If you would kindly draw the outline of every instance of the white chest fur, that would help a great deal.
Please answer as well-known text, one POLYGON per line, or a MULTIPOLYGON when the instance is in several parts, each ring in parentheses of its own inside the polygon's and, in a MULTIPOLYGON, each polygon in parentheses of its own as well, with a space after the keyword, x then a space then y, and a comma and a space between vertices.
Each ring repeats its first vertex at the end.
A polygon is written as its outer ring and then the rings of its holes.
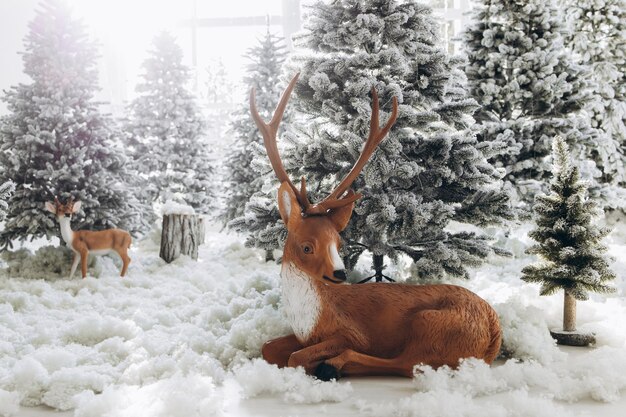
POLYGON ((308 340, 318 321, 321 311, 320 297, 310 278, 303 272, 290 263, 287 265, 283 264, 281 271, 283 300, 284 308, 288 320, 296 337, 302 342, 308 340))

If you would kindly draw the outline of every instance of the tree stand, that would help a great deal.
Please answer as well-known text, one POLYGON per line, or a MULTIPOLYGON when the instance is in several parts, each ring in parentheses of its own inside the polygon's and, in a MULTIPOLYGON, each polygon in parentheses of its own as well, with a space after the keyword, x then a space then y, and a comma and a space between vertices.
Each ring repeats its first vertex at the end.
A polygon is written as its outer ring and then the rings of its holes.
POLYGON ((555 329, 550 330, 550 334, 557 342, 557 344, 573 346, 587 346, 596 342, 594 334, 584 333, 580 333, 576 331, 576 299, 565 289, 564 296, 563 325, 563 330, 555 329))
POLYGON ((395 282, 395 280, 383 274, 383 271, 386 266, 384 263, 384 255, 373 255, 373 267, 375 274, 362 280, 357 283, 359 284, 364 283, 369 281, 373 278, 375 278, 375 282, 381 282, 385 279, 391 282, 395 282))

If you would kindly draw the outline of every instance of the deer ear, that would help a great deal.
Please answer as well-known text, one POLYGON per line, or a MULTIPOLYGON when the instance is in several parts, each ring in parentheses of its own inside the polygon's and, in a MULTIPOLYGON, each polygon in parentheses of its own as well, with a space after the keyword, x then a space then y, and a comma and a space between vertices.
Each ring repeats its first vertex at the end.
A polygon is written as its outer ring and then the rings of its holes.
POLYGON ((280 187, 278 193, 278 202, 280 215, 288 230, 292 229, 300 222, 302 214, 300 205, 294 192, 288 182, 283 182, 280 187))
POLYGON ((55 204, 51 202, 46 202, 45 205, 46 210, 54 214, 57 212, 55 204))
POLYGON ((77 201, 73 203, 72 212, 73 213, 75 214, 76 213, 80 210, 82 204, 81 201, 77 201))
MULTIPOLYGON (((355 203, 353 202, 346 205, 332 210, 329 212, 328 217, 335 226, 338 232, 343 231, 347 226, 351 217, 354 207, 355 203)), ((343 198, 351 198, 355 196, 354 190, 350 189, 343 198)), ((357 198, 361 197, 360 193, 357 198)))
POLYGON ((328 217, 336 228, 338 232, 343 231, 347 226, 352 215, 354 204, 355 203, 351 203, 342 207, 337 208, 330 211, 328 217))

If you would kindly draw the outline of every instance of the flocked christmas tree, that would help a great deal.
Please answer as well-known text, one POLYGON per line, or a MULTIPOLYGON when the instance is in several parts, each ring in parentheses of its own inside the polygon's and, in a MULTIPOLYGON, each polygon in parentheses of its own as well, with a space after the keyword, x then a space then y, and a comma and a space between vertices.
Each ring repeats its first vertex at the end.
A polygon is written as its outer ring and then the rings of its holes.
POLYGON ((44 203, 58 195, 62 201, 70 196, 82 202, 82 210, 77 217, 74 227, 96 229, 120 227, 132 232, 143 228, 139 206, 126 184, 125 158, 110 119, 101 114, 93 98, 97 88, 96 46, 89 38, 81 22, 73 17, 69 8, 60 0, 44 0, 39 6, 25 39, 24 70, 33 82, 15 86, 6 92, 4 98, 10 113, 2 118, 0 130, 0 166, 4 167, 0 174, 0 183, 12 179, 16 188, 8 203, 7 221, 0 235, 0 247, 10 245, 12 240, 47 235, 59 235, 58 223, 44 210, 44 203))
POLYGON ((299 132, 288 133, 293 146, 284 159, 288 169, 307 178, 312 201, 319 201, 353 166, 368 135, 371 112, 371 88, 376 87, 381 100, 381 123, 388 117, 392 97, 397 97, 400 104, 399 116, 389 135, 381 144, 353 186, 365 196, 358 201, 349 225, 343 234, 346 259, 351 266, 365 249, 372 253, 376 280, 382 280, 385 256, 396 260, 402 253, 413 259, 414 278, 437 278, 446 274, 463 277, 468 275, 467 267, 477 265, 493 250, 485 236, 474 232, 448 228, 451 222, 483 226, 510 217, 508 198, 498 187, 499 173, 485 160, 488 144, 479 145, 469 128, 473 124, 472 113, 477 106, 475 101, 466 97, 458 61, 447 56, 439 35, 439 27, 430 7, 410 1, 386 0, 342 0, 329 3, 315 2, 305 23, 305 31, 295 40, 299 48, 290 66, 302 73, 294 93, 293 106, 312 121, 299 132))
MULTIPOLYGON (((231 126, 234 139, 227 156, 225 164, 225 208, 221 218, 226 223, 238 217, 245 215, 246 211, 245 206, 254 194, 260 191, 268 175, 268 166, 261 164, 252 165, 253 160, 267 160, 262 144, 262 138, 250 114, 247 94, 245 101, 233 115, 231 126)), ((248 50, 247 57, 250 61, 247 67, 247 74, 244 79, 245 90, 255 89, 259 111, 264 118, 269 118, 279 99, 283 85, 280 79, 282 65, 285 59, 286 53, 281 39, 272 34, 268 30, 264 38, 260 40, 258 45, 248 50)), ((288 124, 288 117, 283 119, 282 129, 288 124)), ((233 226, 241 223, 237 222, 233 226)))
POLYGON ((576 331, 576 300, 587 300, 589 292, 610 292, 615 290, 606 283, 616 277, 611 270, 607 258, 602 254, 607 250, 600 242, 610 231, 592 224, 593 217, 596 213, 596 203, 587 197, 587 187, 580 179, 578 168, 571 165, 568 147, 562 138, 556 137, 553 146, 553 178, 550 184, 550 193, 546 195, 538 195, 533 209, 537 226, 528 235, 539 243, 528 248, 526 253, 539 255, 541 262, 523 268, 522 280, 541 284, 540 295, 550 295, 560 290, 564 290, 564 307, 563 330, 567 332, 576 331))
POLYGON ((206 124, 194 97, 188 89, 188 85, 191 79, 189 69, 182 64, 183 53, 170 33, 162 32, 153 40, 153 47, 143 65, 144 71, 143 80, 136 88, 138 95, 130 105, 129 117, 126 122, 126 130, 129 135, 130 152, 137 180, 142 187, 141 198, 150 203, 158 202, 162 203, 170 199, 179 200, 193 207, 199 213, 208 213, 212 210, 215 198, 212 183, 214 169, 206 133, 206 124))
MULTIPOLYGON (((594 147, 594 159, 602 167, 603 181, 609 184, 625 186, 626 182, 626 159, 624 154, 626 150, 626 2, 622 0, 560 0, 568 25, 568 30, 565 37, 565 44, 573 51, 575 59, 591 68, 591 75, 595 85, 595 98, 587 108, 591 115, 592 126, 601 129, 605 134, 600 138, 605 141, 594 147)), ((604 197, 615 206, 626 207, 626 200, 619 201, 620 193, 616 195, 612 194, 604 197)))
MULTIPOLYGON (((524 200, 531 202, 535 194, 540 192, 550 174, 549 158, 551 138, 558 134, 571 144, 577 159, 589 157, 593 147, 603 140, 597 136, 602 134, 592 128, 586 115, 580 111, 591 101, 591 90, 586 78, 589 74, 584 68, 576 64, 563 46, 562 34, 564 27, 553 0, 481 0, 474 8, 474 22, 463 35, 468 59, 466 70, 472 95, 482 107, 474 114, 479 124, 479 139, 496 144, 501 151, 491 158, 497 166, 506 169, 506 180, 512 184, 524 200)), ((587 178, 598 174, 594 163, 590 161, 584 166, 587 178)))

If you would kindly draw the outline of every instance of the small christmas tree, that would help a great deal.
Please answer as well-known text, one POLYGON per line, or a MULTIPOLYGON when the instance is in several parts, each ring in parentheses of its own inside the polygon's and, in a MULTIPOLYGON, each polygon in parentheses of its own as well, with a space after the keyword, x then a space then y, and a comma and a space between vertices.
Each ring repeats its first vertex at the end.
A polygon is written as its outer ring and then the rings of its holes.
POLYGON ((149 202, 164 202, 171 199, 180 200, 191 206, 199 213, 210 213, 214 205, 215 199, 212 184, 212 178, 214 170, 205 133, 206 125, 195 99, 186 87, 190 80, 189 69, 182 64, 182 50, 170 34, 164 32, 155 37, 153 44, 154 48, 143 64, 144 69, 143 80, 137 87, 138 96, 130 105, 130 116, 126 123, 126 130, 129 134, 130 152, 138 181, 143 185, 141 198, 149 202))
POLYGON ((596 212, 596 202, 586 198, 587 186, 580 181, 578 169, 570 165, 568 147, 562 138, 556 137, 553 144, 553 179, 550 185, 550 194, 537 196, 537 201, 533 209, 536 215, 537 227, 528 234, 539 243, 527 249, 527 253, 539 255, 543 261, 523 268, 523 281, 541 283, 540 295, 550 295, 560 290, 564 290, 564 306, 563 331, 552 331, 553 336, 562 344, 589 344, 594 338, 590 335, 575 334, 576 326, 576 300, 587 300, 589 291, 607 293, 615 290, 605 283, 615 278, 615 274, 610 270, 608 260, 602 255, 606 248, 600 244, 601 239, 609 233, 608 229, 597 227, 591 223, 592 217, 596 212))
POLYGON ((7 221, 0 235, 0 247, 11 246, 11 240, 60 235, 58 224, 44 209, 44 203, 53 199, 57 195, 63 201, 71 196, 82 202, 82 210, 76 218, 76 228, 101 229, 117 227, 133 232, 143 231, 146 226, 140 215, 139 204, 127 184, 126 158, 112 120, 99 112, 98 105, 93 98, 97 90, 97 49, 81 22, 72 16, 72 12, 64 2, 57 0, 44 0, 39 6, 24 43, 26 51, 22 54, 25 73, 32 79, 32 83, 15 85, 3 96, 10 113, 2 117, 0 128, 0 183, 11 180, 15 183, 15 190, 8 203, 7 221))

